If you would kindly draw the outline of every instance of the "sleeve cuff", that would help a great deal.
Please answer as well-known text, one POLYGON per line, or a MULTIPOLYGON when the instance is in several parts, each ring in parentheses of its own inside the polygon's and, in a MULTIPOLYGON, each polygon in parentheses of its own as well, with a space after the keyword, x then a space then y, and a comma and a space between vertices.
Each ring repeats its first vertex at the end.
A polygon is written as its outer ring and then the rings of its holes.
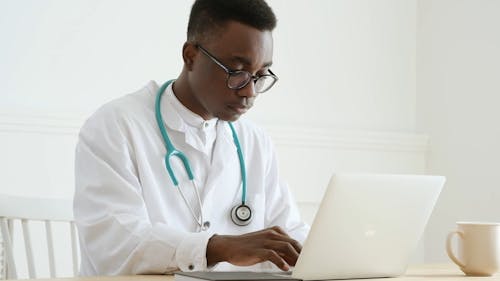
POLYGON ((206 247, 207 248, 208 241, 213 234, 208 232, 201 232, 199 233, 193 233, 185 237, 180 243, 177 248, 175 256, 176 261, 178 266, 181 271, 207 271, 206 247))

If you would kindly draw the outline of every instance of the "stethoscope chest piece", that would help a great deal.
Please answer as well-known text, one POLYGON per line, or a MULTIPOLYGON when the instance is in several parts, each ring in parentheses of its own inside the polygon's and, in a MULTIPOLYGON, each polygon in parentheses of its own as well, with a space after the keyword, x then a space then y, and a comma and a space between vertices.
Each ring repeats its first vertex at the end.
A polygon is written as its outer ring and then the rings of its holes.
POLYGON ((251 221, 253 216, 252 215, 252 211, 250 207, 249 206, 245 204, 241 204, 241 205, 234 206, 231 211, 231 218, 233 222, 237 225, 242 226, 248 225, 251 221))

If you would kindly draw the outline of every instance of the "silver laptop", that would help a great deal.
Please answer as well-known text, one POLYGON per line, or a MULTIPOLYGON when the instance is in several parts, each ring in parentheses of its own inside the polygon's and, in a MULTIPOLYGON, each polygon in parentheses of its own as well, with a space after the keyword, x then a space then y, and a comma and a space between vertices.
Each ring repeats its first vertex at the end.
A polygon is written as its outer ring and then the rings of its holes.
POLYGON ((405 272, 409 258, 415 250, 446 179, 440 176, 408 175, 347 175, 339 174, 332 177, 325 193, 309 234, 292 274, 293 278, 308 280, 389 277, 399 276, 405 272))

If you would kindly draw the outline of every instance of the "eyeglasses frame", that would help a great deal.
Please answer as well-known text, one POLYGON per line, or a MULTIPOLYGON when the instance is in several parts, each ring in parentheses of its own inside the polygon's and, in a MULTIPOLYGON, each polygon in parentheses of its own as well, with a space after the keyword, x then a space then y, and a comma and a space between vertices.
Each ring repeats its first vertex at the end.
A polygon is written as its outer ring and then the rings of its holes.
POLYGON ((239 90, 245 87, 253 80, 255 85, 259 79, 263 77, 269 77, 273 78, 272 84, 263 91, 259 92, 256 91, 256 93, 260 94, 265 92, 272 88, 277 81, 278 81, 278 77, 269 69, 268 70, 269 74, 258 75, 253 75, 249 72, 244 70, 233 70, 224 65, 221 61, 214 56, 203 47, 199 44, 195 44, 196 47, 201 50, 201 52, 211 59, 211 60, 225 71, 227 75, 226 82, 227 88, 234 90, 239 90), (247 73, 250 78, 247 82, 242 85, 238 87, 230 87, 229 82, 230 77, 240 73, 247 73))

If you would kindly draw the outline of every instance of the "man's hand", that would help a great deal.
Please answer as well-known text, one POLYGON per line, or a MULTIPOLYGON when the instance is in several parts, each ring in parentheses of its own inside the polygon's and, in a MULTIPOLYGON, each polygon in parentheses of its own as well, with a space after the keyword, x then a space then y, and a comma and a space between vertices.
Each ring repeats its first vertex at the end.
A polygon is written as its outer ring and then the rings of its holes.
POLYGON ((281 269, 285 271, 289 270, 289 265, 294 266, 297 260, 302 248, 299 242, 291 238, 278 226, 274 226, 260 231, 239 235, 214 235, 208 241, 206 254, 207 260, 207 264, 211 266, 219 262, 225 261, 238 266, 247 266, 266 261, 270 261, 281 269))

